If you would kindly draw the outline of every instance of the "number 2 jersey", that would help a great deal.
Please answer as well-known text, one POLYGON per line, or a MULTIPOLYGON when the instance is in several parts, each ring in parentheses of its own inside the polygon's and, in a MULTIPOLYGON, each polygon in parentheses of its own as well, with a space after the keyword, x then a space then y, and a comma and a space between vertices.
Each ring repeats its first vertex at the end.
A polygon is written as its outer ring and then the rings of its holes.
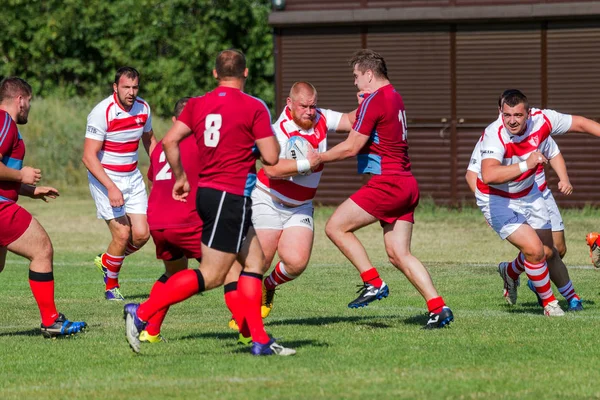
POLYGON ((157 230, 175 228, 181 228, 200 225, 203 224, 196 210, 196 197, 198 176, 200 164, 197 147, 193 136, 188 136, 179 145, 181 161, 190 186, 190 192, 187 198, 187 202, 181 202, 173 199, 172 194, 175 178, 167 161, 162 146, 162 140, 158 143, 150 156, 150 164, 147 176, 152 185, 148 201, 147 218, 150 230, 157 230))
POLYGON ((256 158, 252 150, 257 140, 274 136, 269 111, 264 102, 235 88, 221 86, 202 96, 190 99, 178 119, 193 131, 198 149, 198 161, 201 166, 199 171, 198 186, 211 188, 241 196, 249 196, 256 183, 256 158))

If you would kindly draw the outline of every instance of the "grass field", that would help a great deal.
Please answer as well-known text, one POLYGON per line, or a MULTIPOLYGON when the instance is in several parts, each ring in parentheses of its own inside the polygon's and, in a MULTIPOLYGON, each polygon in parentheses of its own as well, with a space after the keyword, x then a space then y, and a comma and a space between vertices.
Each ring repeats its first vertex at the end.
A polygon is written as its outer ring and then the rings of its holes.
MULTIPOLYGON (((502 281, 494 269, 498 262, 514 258, 515 250, 492 233, 476 210, 451 211, 425 206, 418 211, 412 251, 427 265, 438 288, 455 313, 455 321, 448 330, 422 331, 426 319, 424 302, 402 275, 387 262, 378 225, 359 232, 390 291, 390 297, 358 311, 346 308, 361 280, 355 270, 324 236, 323 227, 331 208, 317 209, 315 250, 306 274, 278 290, 272 315, 265 321, 268 332, 299 352, 295 357, 251 357, 248 348, 236 345, 236 333, 227 329, 228 316, 221 288, 172 307, 162 332, 169 342, 143 346, 141 355, 133 355, 125 340, 121 304, 104 301, 100 275, 91 262, 96 254, 105 249, 109 236, 103 222, 96 220, 92 201, 67 194, 50 205, 25 199, 21 201, 47 228, 55 246, 55 277, 58 309, 72 319, 84 319, 90 325, 88 332, 78 337, 60 340, 44 340, 39 333, 39 315, 27 283, 27 265, 24 259, 9 255, 4 273, 0 274, 1 297, 0 330, 0 399, 277 399, 452 398, 456 399, 519 398, 561 398, 576 399, 600 397, 600 383, 598 370, 600 313, 599 272, 591 269, 584 238, 587 231, 600 229, 600 212, 592 210, 565 212, 568 251, 566 261, 576 288, 584 299, 585 311, 558 319, 545 318, 528 288, 521 288, 518 306, 508 308, 501 297, 502 281)), ((163 267, 155 258, 152 243, 127 260, 121 276, 122 292, 131 301, 143 301, 163 267)))

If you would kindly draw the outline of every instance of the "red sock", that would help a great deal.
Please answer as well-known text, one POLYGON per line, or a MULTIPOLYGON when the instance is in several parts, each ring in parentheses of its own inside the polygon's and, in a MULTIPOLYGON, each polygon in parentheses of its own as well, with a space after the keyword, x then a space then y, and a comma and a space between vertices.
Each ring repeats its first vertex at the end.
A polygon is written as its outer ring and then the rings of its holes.
POLYGON ((379 288, 380 287, 382 286, 383 282, 380 278, 378 272, 375 267, 370 269, 360 274, 361 277, 364 283, 367 283, 379 288))
POLYGON ((268 343, 269 337, 265 331, 261 315, 262 287, 262 276, 258 274, 242 272, 238 281, 238 290, 241 301, 239 302, 244 318, 247 323, 250 330, 253 342, 264 344, 268 343))
POLYGON ((440 296, 441 297, 436 297, 431 299, 427 301, 427 306, 430 313, 439 313, 445 305, 445 303, 442 297, 440 296))
POLYGON ((275 289, 275 287, 284 283, 294 280, 297 276, 292 275, 286 271, 285 266, 280 260, 276 265, 271 274, 264 280, 264 284, 267 290, 271 290, 275 289))
POLYGON ((124 260, 125 256, 114 256, 107 253, 102 253, 102 264, 107 270, 107 275, 106 290, 108 290, 119 286, 118 277, 121 268, 124 260))
POLYGON ((31 290, 39 308, 43 326, 49 326, 53 324, 58 316, 54 300, 54 285, 53 272, 43 273, 36 272, 29 270, 29 282, 31 290))
POLYGON ((158 287, 156 291, 152 294, 148 300, 140 305, 137 312, 137 316, 143 321, 147 321, 160 310, 187 299, 192 296, 205 290, 204 281, 201 273, 197 268, 181 271, 169 278, 166 283, 158 287))
POLYGON ((125 252, 125 256, 128 256, 138 251, 139 249, 139 247, 137 247, 132 243, 128 241, 127 244, 125 252))
POLYGON ((239 332, 245 337, 250 337, 251 335, 248 325, 243 315, 241 304, 241 297, 237 289, 237 282, 231 282, 224 286, 224 294, 225 302, 239 328, 239 332))
MULTIPOLYGON (((150 317, 146 326, 146 330, 150 335, 155 336, 160 333, 161 326, 168 311, 169 307, 167 307, 160 310, 150 317)), ((157 293, 164 285, 167 282, 168 278, 164 273, 155 283, 152 288, 150 294, 150 298, 157 293)))

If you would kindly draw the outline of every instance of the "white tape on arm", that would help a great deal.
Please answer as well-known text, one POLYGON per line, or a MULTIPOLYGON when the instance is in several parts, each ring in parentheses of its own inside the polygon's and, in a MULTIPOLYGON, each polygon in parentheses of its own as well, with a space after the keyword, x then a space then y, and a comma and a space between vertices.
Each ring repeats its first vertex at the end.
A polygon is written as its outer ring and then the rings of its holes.
POLYGON ((526 161, 523 161, 518 164, 521 173, 524 173, 529 170, 528 166, 526 161))
POLYGON ((310 162, 307 160, 298 160, 296 161, 297 165, 297 169, 298 173, 303 174, 309 172, 311 168, 310 167, 310 162))

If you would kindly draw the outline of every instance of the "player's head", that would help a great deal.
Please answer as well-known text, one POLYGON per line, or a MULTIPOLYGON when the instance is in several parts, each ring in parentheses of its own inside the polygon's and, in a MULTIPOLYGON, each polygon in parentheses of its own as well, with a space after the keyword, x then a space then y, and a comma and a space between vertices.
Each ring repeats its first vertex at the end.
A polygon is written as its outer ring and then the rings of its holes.
POLYGON ((317 106, 317 91, 311 83, 303 81, 293 83, 289 95, 287 99, 286 104, 290 112, 295 123, 304 130, 308 130, 313 127, 317 116, 316 110, 317 106))
POLYGON ((503 120, 503 124, 510 134, 515 135, 521 134, 526 128, 530 110, 527 97, 520 91, 515 89, 505 90, 500 97, 499 102, 499 109, 503 120))
POLYGON ((248 70, 246 66, 246 59, 244 55, 241 51, 234 49, 229 49, 220 52, 217 56, 213 73, 214 77, 220 81, 237 80, 244 80, 248 75, 248 70))
POLYGON ((3 78, 0 84, 0 105, 4 106, 8 108, 12 108, 17 124, 26 124, 28 120, 28 116, 30 108, 30 103, 32 96, 32 88, 26 81, 21 78, 14 76, 3 78))
POLYGON ((173 112, 172 121, 175 122, 185 107, 185 106, 191 97, 183 97, 176 102, 173 112))
POLYGON ((117 94, 118 101, 124 109, 129 110, 133 105, 137 97, 139 86, 139 73, 134 67, 125 66, 118 69, 115 75, 115 79, 113 85, 114 92, 117 94))
POLYGON ((354 53, 349 62, 350 65, 353 69, 354 83, 359 90, 363 90, 368 89, 368 85, 373 79, 382 80, 389 80, 387 73, 387 67, 384 58, 378 53, 369 49, 363 49, 354 53))

